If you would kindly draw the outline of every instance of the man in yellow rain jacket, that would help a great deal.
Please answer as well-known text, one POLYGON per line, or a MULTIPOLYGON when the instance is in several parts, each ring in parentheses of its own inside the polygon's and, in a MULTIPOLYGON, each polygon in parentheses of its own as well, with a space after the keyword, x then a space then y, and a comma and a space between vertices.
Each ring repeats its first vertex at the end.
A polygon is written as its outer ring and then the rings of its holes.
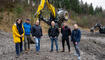
POLYGON ((16 54, 17 56, 15 57, 19 57, 20 54, 23 50, 23 43, 22 43, 24 40, 24 28, 22 24, 22 19, 17 19, 15 24, 14 24, 12 28, 13 34, 14 44, 15 42, 16 54))

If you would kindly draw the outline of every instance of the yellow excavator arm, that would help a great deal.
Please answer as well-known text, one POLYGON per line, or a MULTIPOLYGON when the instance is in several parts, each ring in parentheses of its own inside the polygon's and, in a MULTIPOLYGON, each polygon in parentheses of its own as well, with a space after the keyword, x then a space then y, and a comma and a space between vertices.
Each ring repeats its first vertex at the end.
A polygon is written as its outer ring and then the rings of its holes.
MULTIPOLYGON (((54 17, 56 17, 55 7, 51 4, 48 2, 48 0, 46 2, 49 9, 54 17)), ((37 9, 36 16, 38 17, 40 13, 40 11, 44 8, 45 2, 45 0, 41 0, 40 5, 38 7, 38 11, 37 9)))
POLYGON ((51 4, 47 1, 49 0, 46 1, 48 2, 46 2, 49 9, 52 13, 55 18, 56 16, 55 7, 51 4))
POLYGON ((38 11, 37 9, 36 16, 38 16, 39 15, 41 10, 44 8, 45 0, 41 0, 40 5, 38 7, 38 11))

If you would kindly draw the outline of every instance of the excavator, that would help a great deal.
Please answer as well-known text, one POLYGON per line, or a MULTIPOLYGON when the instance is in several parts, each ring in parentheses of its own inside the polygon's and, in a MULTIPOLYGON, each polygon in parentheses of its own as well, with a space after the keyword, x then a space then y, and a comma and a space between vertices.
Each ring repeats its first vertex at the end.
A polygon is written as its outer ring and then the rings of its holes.
POLYGON ((39 5, 37 10, 35 14, 35 18, 38 18, 40 22, 42 20, 43 21, 49 25, 51 25, 51 21, 54 21, 56 24, 56 26, 61 27, 61 25, 64 21, 68 21, 69 16, 68 11, 63 10, 62 8, 58 9, 58 11, 56 11, 54 6, 50 3, 49 2, 51 1, 47 0, 41 0, 40 5, 39 5), (45 5, 46 3, 46 5, 51 12, 50 14, 50 18, 48 19, 44 18, 42 14, 43 13, 42 10, 44 9, 45 5))
POLYGON ((91 31, 93 33, 97 27, 98 29, 100 34, 105 34, 105 26, 100 25, 102 24, 96 23, 98 24, 94 24, 96 25, 94 26, 90 29, 90 33, 91 31))

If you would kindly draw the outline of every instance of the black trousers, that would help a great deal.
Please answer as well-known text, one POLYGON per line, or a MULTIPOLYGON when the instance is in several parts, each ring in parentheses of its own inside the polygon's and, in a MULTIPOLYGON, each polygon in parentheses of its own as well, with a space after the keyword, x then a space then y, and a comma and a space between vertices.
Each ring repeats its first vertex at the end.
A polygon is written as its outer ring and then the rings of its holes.
POLYGON ((68 47, 68 51, 70 51, 70 48, 69 37, 62 37, 62 47, 64 52, 65 50, 65 40, 66 42, 68 47))

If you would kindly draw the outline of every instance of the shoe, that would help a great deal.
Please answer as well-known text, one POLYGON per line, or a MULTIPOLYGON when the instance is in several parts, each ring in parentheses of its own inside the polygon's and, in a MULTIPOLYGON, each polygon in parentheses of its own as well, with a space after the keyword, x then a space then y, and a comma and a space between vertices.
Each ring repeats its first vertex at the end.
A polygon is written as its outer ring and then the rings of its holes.
POLYGON ((26 53, 28 53, 27 49, 25 52, 26 53))
POLYGON ((68 52, 71 53, 70 49, 68 52))
POLYGON ((21 53, 20 51, 20 55, 25 53, 23 52, 23 50, 21 53))
POLYGON ((39 55, 39 52, 36 52, 36 55, 39 55))
POLYGON ((79 55, 75 53, 74 55, 77 56, 79 55))
POLYGON ((81 57, 79 55, 78 60, 81 60, 81 57))
POLYGON ((61 52, 65 52, 63 49, 61 52))
POLYGON ((55 51, 58 53, 59 53, 59 51, 55 51))
POLYGON ((30 49, 27 49, 27 51, 30 51, 30 49))
POLYGON ((53 52, 53 50, 50 50, 50 52, 53 52))
POLYGON ((20 55, 16 55, 16 58, 19 58, 20 55))

